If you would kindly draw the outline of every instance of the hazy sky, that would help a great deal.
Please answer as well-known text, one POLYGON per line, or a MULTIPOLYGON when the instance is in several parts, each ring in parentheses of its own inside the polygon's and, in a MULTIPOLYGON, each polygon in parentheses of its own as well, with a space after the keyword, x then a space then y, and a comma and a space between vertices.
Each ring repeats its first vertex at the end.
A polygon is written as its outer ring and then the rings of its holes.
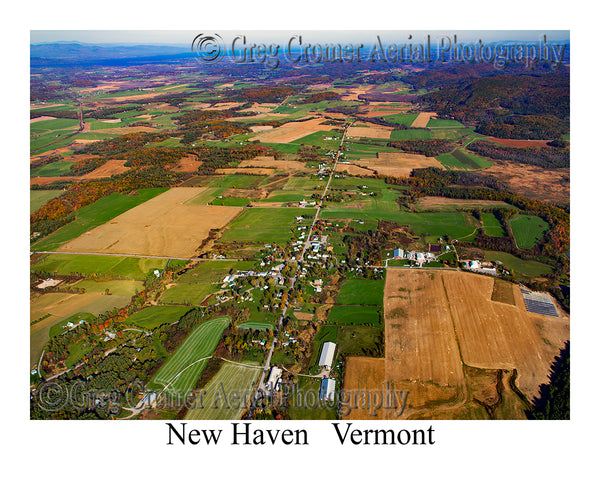
POLYGON ((446 31, 434 30, 395 31, 388 30, 340 31, 291 30, 271 31, 238 31, 226 30, 208 31, 136 30, 32 30, 30 34, 30 43, 40 43, 62 41, 73 41, 89 43, 123 43, 146 44, 176 44, 189 45, 194 37, 201 33, 218 33, 224 38, 244 34, 248 35, 253 42, 286 42, 290 36, 300 34, 304 36, 310 41, 328 42, 339 41, 361 41, 372 42, 379 33, 384 42, 404 43, 410 41, 415 43, 423 41, 427 34, 431 35, 432 41, 436 41, 443 35, 451 35, 458 34, 458 42, 471 42, 481 39, 486 42, 495 41, 512 40, 528 42, 539 41, 542 35, 546 33, 548 42, 568 40, 570 36, 568 30, 530 31, 508 30, 484 31, 468 30, 470 31, 450 30, 446 31), (411 33, 413 37, 412 41, 408 38, 411 33))

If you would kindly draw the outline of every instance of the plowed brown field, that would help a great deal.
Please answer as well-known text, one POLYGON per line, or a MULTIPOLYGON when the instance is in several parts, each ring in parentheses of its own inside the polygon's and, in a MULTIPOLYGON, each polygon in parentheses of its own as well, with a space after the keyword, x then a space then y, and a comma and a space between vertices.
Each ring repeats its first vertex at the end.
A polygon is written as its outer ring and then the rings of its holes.
POLYGON ((196 249, 208 235, 211 229, 224 227, 244 209, 240 207, 197 205, 183 203, 205 190, 201 188, 173 188, 164 193, 118 216, 112 220, 88 232, 60 247, 60 251, 146 255, 178 257, 191 257, 196 253, 196 249))
MULTIPOLYGON (((344 389, 363 388, 381 390, 381 382, 390 382, 395 390, 409 390, 408 405, 401 418, 485 418, 485 412, 474 400, 477 380, 464 374, 468 367, 480 369, 478 378, 493 377, 498 370, 517 371, 516 386, 530 401, 539 394, 539 385, 547 382, 551 363, 569 337, 569 318, 563 311, 558 318, 527 312, 518 286, 512 284, 516 305, 491 301, 494 278, 452 270, 431 272, 388 268, 384 299, 385 341, 384 379, 381 379, 381 366, 374 363, 377 359, 347 359, 344 389)), ((504 413, 510 412, 510 406, 516 406, 509 418, 523 418, 522 412, 514 401, 517 397, 511 392, 505 392, 504 413)), ((347 418, 356 419, 367 418, 364 411, 356 410, 347 418)), ((382 409, 383 419, 395 419, 395 412, 382 409)), ((501 381, 505 383, 508 374, 504 373, 501 381)))
POLYGON ((423 155, 391 152, 379 152, 377 158, 361 159, 355 162, 359 165, 374 170, 381 175, 397 177, 408 177, 414 168, 425 168, 429 167, 444 168, 434 157, 427 157, 423 155))

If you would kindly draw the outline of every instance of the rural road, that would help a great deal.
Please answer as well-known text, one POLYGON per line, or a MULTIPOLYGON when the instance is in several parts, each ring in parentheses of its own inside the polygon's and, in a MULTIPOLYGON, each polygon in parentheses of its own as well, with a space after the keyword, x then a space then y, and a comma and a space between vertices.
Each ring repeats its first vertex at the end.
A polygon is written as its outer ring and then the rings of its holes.
MULTIPOLYGON (((286 314, 289 303, 289 294, 286 301, 276 329, 274 333, 274 340, 269 350, 265 364, 254 395, 254 400, 250 408, 249 416, 251 416, 256 404, 258 398, 258 394, 263 388, 265 376, 269 369, 273 352, 276 344, 276 339, 286 314)), ((340 145, 336 154, 335 161, 328 180, 316 210, 316 213, 309 231, 312 232, 315 225, 318 220, 324 198, 325 198, 336 168, 338 163, 340 153, 349 127, 355 122, 353 121, 344 128, 344 133, 340 145)), ((305 254, 310 244, 311 233, 309 233, 301 254, 297 262, 298 264, 296 271, 291 280, 291 285, 288 292, 293 290, 297 279, 301 270, 305 254)))

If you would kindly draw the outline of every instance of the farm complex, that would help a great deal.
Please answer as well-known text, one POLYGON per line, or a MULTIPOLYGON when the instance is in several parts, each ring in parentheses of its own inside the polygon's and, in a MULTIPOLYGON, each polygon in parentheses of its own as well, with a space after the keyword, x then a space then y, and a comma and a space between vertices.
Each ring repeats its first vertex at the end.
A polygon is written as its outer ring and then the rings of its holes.
POLYGON ((30 346, 31 418, 207 420, 265 419, 334 420, 569 418, 569 357, 570 333, 569 70, 495 70, 483 65, 384 65, 377 63, 287 64, 271 71, 225 60, 218 65, 203 65, 181 52, 173 55, 156 46, 156 58, 131 60, 118 50, 98 64, 84 46, 76 53, 59 43, 32 47, 30 125, 30 346), (101 393, 83 408, 58 399, 50 409, 44 392, 54 383, 101 393), (394 398, 393 405, 375 407, 377 397, 394 398), (41 64, 37 54, 64 60, 41 64))

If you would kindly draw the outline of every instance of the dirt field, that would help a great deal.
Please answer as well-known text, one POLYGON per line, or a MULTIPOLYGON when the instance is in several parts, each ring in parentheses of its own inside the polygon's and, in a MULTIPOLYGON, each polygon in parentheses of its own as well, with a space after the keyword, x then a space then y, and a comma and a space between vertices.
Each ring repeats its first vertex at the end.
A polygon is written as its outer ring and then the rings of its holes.
POLYGON ((42 121, 48 120, 52 120, 56 119, 56 117, 48 116, 40 116, 42 117, 38 117, 30 119, 30 124, 36 123, 42 121))
POLYGON ((218 103, 211 107, 204 108, 203 110, 210 111, 222 110, 226 110, 240 106, 243 103, 235 102, 227 102, 225 103, 218 103))
POLYGON ((509 139, 502 139, 494 137, 485 137, 485 139, 505 146, 512 147, 520 148, 533 147, 545 147, 552 140, 531 140, 509 139))
POLYGON ((415 128, 423 128, 427 127, 427 125, 430 119, 436 115, 436 113, 434 112, 421 112, 415 119, 410 127, 415 128))
POLYGON ((340 100, 349 101, 354 100, 358 100, 358 96, 362 94, 367 93, 373 87, 369 86, 358 86, 356 87, 346 88, 340 100))
POLYGON ((322 125, 322 122, 327 121, 323 118, 317 118, 300 122, 291 122, 276 128, 260 133, 252 139, 267 143, 288 143, 318 131, 330 130, 337 127, 330 125, 322 125))
POLYGON ((210 229, 223 227, 239 214, 244 208, 236 207, 183 204, 188 200, 202 192, 205 188, 174 188, 120 215, 114 219, 88 232, 60 247, 59 251, 112 253, 182 257, 191 257, 202 242, 209 234, 210 229))
POLYGON ((261 132, 273 129, 273 126, 271 125, 259 125, 255 126, 251 126, 250 129, 253 132, 261 132))
POLYGON ((294 312, 294 316, 299 320, 304 321, 310 321, 314 318, 314 314, 307 313, 303 312, 294 312))
MULTIPOLYGON (((516 306, 491 300, 494 283, 494 278, 457 271, 425 271, 389 269, 386 281, 384 306, 385 328, 385 381, 393 384, 396 390, 409 390, 408 406, 402 418, 413 417, 425 418, 438 417, 450 418, 457 413, 469 417, 477 406, 472 402, 474 386, 466 373, 469 367, 480 369, 478 381, 501 369, 506 372, 517 369, 516 385, 531 401, 538 393, 539 385, 546 382, 551 363, 569 337, 569 317, 563 313, 560 319, 527 312, 518 286, 512 285, 516 306)), ((345 388, 355 387, 364 375, 362 363, 372 359, 363 359, 357 364, 349 361, 346 368, 345 388)), ((369 382, 365 388, 377 387, 377 382, 369 382)), ((391 412, 384 412, 384 418, 391 418, 391 412)), ((381 375, 377 369, 375 377, 381 375)))
POLYGON ((128 171, 130 167, 125 167, 124 165, 126 161, 124 160, 108 160, 105 164, 99 167, 86 175, 82 176, 83 179, 92 179, 108 177, 128 171))
POLYGON ((238 168, 245 168, 249 167, 256 168, 272 168, 280 170, 293 171, 299 171, 297 170, 305 171, 310 170, 303 162, 292 160, 276 160, 272 157, 268 156, 259 156, 251 160, 244 160, 239 163, 238 168))
POLYGON ((232 188, 226 190, 223 194, 224 197, 243 198, 254 198, 259 199, 266 198, 268 193, 267 190, 260 189, 251 189, 253 190, 246 189, 242 189, 232 188))
POLYGON ((336 172, 345 172, 350 175, 365 176, 374 176, 375 174, 373 171, 356 165, 350 164, 339 164, 336 168, 336 172))
POLYGON ((482 172, 508 184, 510 188, 510 190, 527 197, 555 203, 568 203, 570 200, 570 174, 569 169, 556 169, 552 170, 534 166, 495 160, 496 164, 481 171, 482 172))
POLYGON ((173 169, 174 171, 183 172, 196 172, 203 162, 197 160, 197 157, 193 155, 188 155, 188 156, 181 158, 177 165, 173 169))
POLYGON ((50 103, 50 104, 30 105, 30 110, 35 110, 44 108, 48 108, 62 106, 65 104, 59 103, 50 103))
POLYGON ((413 169, 431 167, 444 168, 434 157, 427 157, 423 155, 391 152, 379 152, 377 159, 361 159, 356 161, 357 165, 372 169, 380 174, 395 177, 408 177, 413 169))
POLYGON ((385 139, 389 139, 391 132, 393 129, 390 127, 381 126, 376 124, 368 124, 368 126, 355 126, 348 128, 348 133, 347 133, 349 137, 363 137, 385 139))

